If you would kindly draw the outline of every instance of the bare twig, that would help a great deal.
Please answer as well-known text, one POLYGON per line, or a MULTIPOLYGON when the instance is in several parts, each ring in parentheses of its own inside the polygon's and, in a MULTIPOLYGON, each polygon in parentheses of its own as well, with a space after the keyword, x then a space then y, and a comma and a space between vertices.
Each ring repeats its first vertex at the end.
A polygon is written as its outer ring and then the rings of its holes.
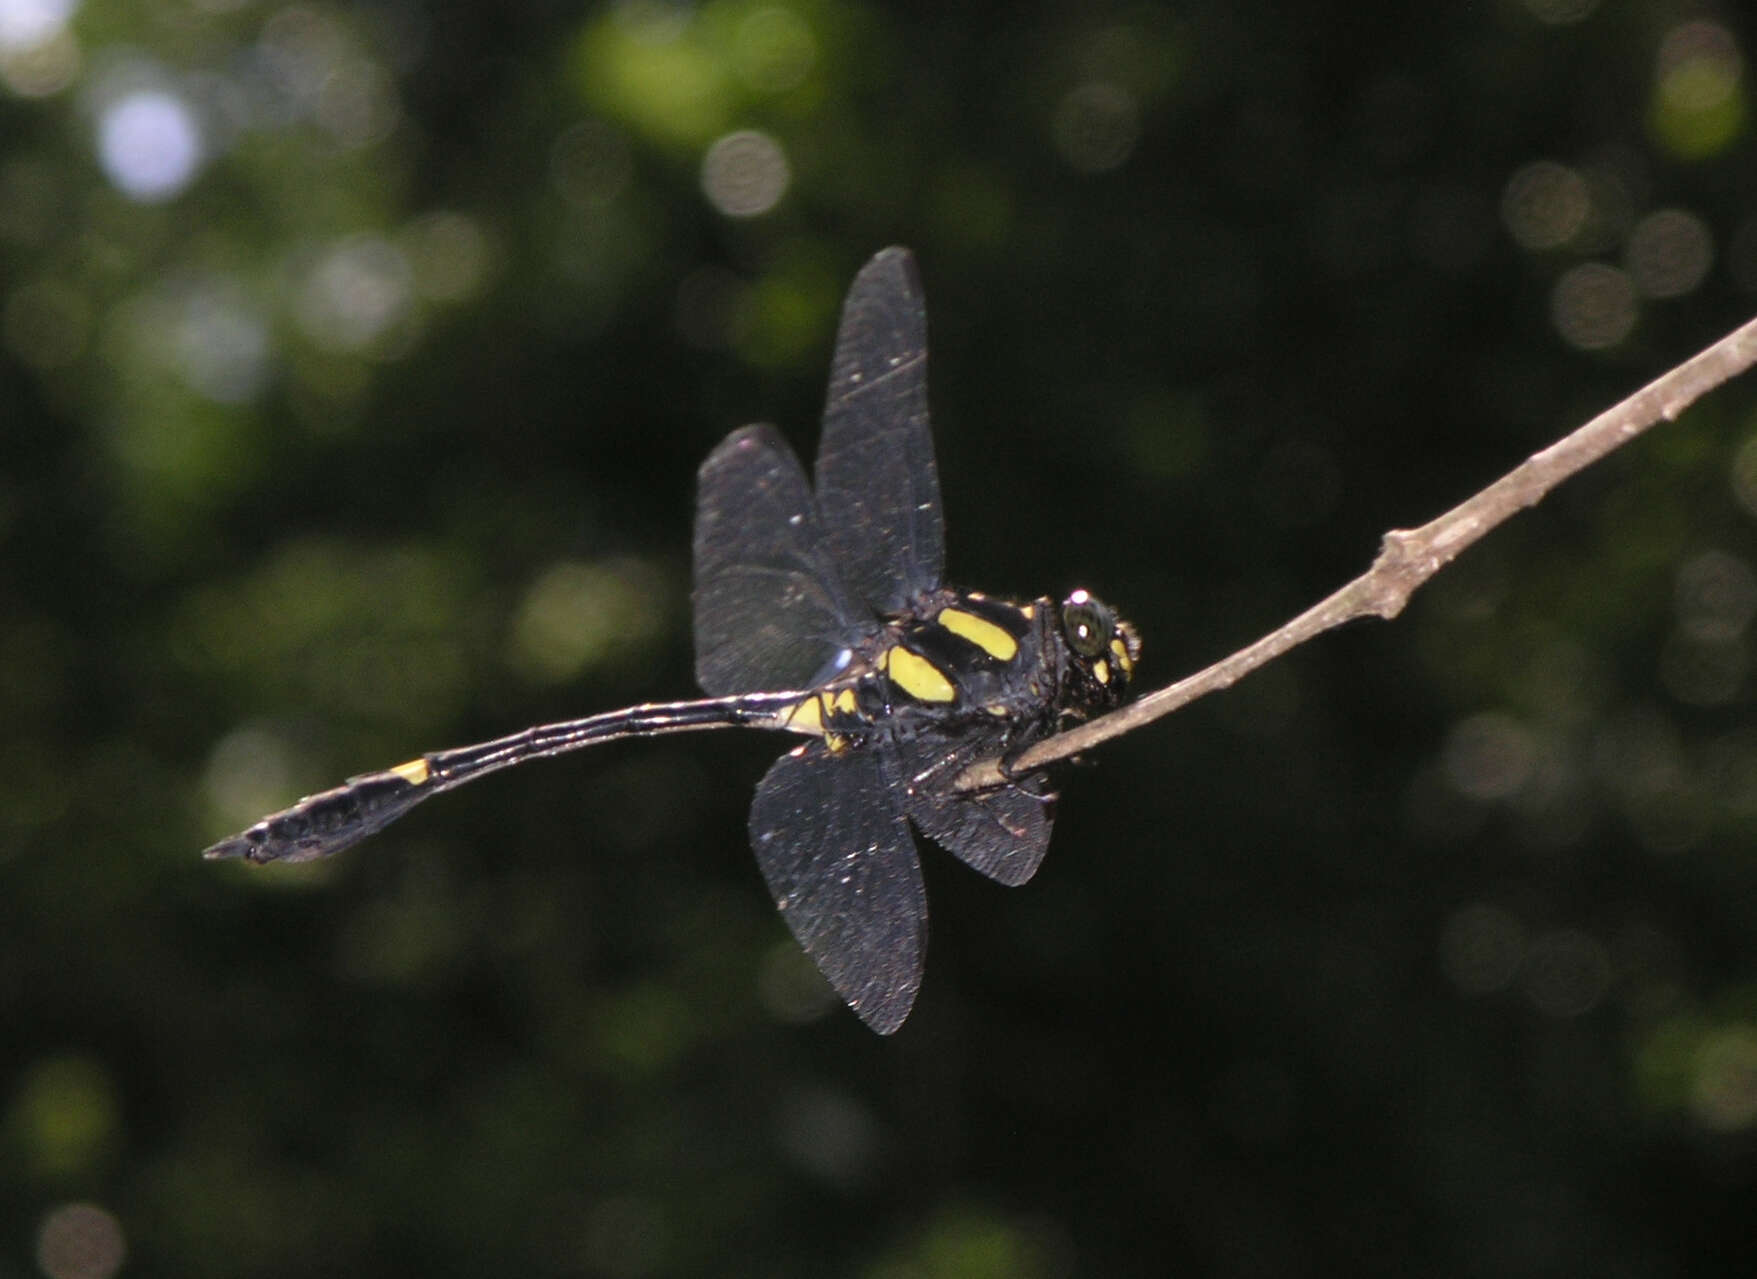
MULTIPOLYGON (((1196 674, 1127 705, 1117 711, 1037 743, 1011 760, 1007 772, 1014 776, 1062 760, 1165 715, 1210 692, 1229 687, 1245 675, 1309 639, 1360 616, 1397 617, 1414 591, 1469 546, 1515 513, 1540 501, 1552 488, 1661 421, 1674 421, 1694 400, 1757 363, 1757 320, 1752 320, 1549 447, 1459 505, 1419 528, 1387 532, 1371 569, 1275 631, 1196 674)), ((999 761, 987 760, 970 765, 956 781, 960 790, 989 788, 1007 780, 999 761)))

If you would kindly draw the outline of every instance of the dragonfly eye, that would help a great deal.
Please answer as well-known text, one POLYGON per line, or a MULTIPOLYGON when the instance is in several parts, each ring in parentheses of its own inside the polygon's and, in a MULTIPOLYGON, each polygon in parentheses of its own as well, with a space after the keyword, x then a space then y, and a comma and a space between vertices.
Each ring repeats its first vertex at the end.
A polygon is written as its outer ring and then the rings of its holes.
POLYGON ((1094 659, 1104 654, 1115 627, 1115 621, 1106 607, 1083 590, 1074 593, 1063 605, 1062 618, 1065 636, 1069 646, 1076 655, 1086 659, 1094 659))

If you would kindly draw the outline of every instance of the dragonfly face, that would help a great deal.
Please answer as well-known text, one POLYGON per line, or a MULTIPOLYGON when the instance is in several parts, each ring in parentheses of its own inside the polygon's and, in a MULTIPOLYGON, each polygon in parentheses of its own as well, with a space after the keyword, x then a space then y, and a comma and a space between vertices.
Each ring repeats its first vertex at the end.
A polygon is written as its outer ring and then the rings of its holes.
POLYGON ((735 431, 701 467, 694 543, 696 672, 707 699, 649 705, 533 728, 494 741, 432 753, 308 798, 207 849, 207 855, 262 862, 327 856, 372 834, 426 798, 510 765, 621 738, 740 725, 792 731, 808 739, 775 762, 757 788, 749 816, 750 841, 772 896, 792 931, 842 997, 874 1030, 889 1034, 906 1018, 922 979, 927 911, 912 827, 997 882, 1016 886, 1032 877, 1048 846, 1054 798, 1040 772, 984 790, 959 790, 955 779, 978 760, 1008 760, 1036 740, 1120 704, 1131 688, 1140 647, 1135 631, 1085 591, 1020 604, 942 585, 944 534, 926 401, 925 307, 910 255, 890 248, 863 267, 849 292, 838 333, 822 439, 811 480, 780 434, 760 424, 735 431))

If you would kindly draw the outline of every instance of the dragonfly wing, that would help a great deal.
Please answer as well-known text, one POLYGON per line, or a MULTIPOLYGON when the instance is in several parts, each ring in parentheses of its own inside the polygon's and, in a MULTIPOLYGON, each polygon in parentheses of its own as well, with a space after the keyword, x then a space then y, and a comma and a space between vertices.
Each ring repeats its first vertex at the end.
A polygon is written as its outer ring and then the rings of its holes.
POLYGON ((816 491, 825 533, 846 583, 879 614, 901 612, 911 598, 940 585, 944 556, 944 530, 926 394, 926 322, 924 298, 911 255, 903 248, 886 248, 859 272, 845 301, 834 354, 822 436, 815 471, 816 491))
POLYGON ((833 755, 821 740, 814 740, 777 759, 757 789, 749 818, 752 847, 772 896, 793 934, 843 999, 873 1030, 886 1035, 896 1030, 909 1013, 922 979, 927 918, 924 886, 913 839, 899 803, 888 786, 879 752, 855 748, 833 755))
POLYGON ((998 741, 967 743, 958 750, 948 752, 944 744, 926 736, 910 744, 903 759, 908 772, 904 782, 907 815, 924 834, 978 872, 1007 886, 1022 885, 1034 876, 1047 850, 1053 822, 1054 796, 1043 773, 1020 779, 1018 784, 962 793, 943 790, 970 762, 999 749, 998 741))
POLYGON ((754 425, 735 431, 710 454, 699 471, 697 515, 694 536, 694 606, 697 680, 713 696, 802 687, 814 681, 861 630, 862 616, 850 599, 819 530, 816 504, 799 460, 772 426, 754 425))

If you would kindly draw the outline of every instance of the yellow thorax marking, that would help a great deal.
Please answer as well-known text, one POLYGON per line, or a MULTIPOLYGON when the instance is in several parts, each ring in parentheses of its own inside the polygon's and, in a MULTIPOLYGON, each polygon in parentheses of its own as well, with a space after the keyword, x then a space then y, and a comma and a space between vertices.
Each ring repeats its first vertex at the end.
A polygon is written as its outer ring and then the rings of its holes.
POLYGON ((425 784, 429 778, 429 767, 425 759, 418 758, 388 770, 414 785, 419 786, 425 784))
POLYGON ((832 706, 835 711, 846 713, 853 713, 857 707, 856 695, 852 687, 848 687, 841 690, 833 699, 832 706))
POLYGON ((954 608, 945 608, 938 615, 938 622, 948 630, 972 643, 999 661, 1010 661, 1018 652, 1018 642, 1001 627, 972 613, 954 608))
POLYGON ((1123 640, 1119 638, 1111 641, 1110 648, 1116 657, 1119 666, 1126 675, 1132 672, 1132 664, 1127 647, 1123 640))
POLYGON ((1110 677, 1109 666, 1105 660, 1101 659, 1093 663, 1093 675, 1101 685, 1107 685, 1110 677))
POLYGON ((899 646, 894 646, 885 652, 880 664, 898 688, 918 701, 944 703, 955 701, 955 689, 943 673, 928 660, 899 646))

